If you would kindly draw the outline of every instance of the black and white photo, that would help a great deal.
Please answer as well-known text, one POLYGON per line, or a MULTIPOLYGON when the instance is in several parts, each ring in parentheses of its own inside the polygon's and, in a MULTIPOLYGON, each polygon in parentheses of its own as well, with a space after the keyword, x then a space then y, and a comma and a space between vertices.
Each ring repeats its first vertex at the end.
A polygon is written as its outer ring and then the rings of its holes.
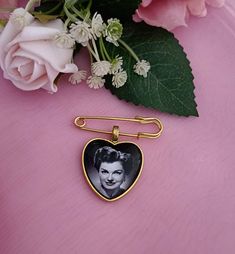
POLYGON ((90 142, 86 147, 84 151, 84 167, 85 173, 90 183, 99 194, 107 199, 111 200, 117 198, 129 190, 133 184, 134 184, 140 173, 142 165, 142 160, 143 160, 141 151, 138 146, 132 143, 126 142, 115 144, 111 142, 101 139, 97 139, 90 142))

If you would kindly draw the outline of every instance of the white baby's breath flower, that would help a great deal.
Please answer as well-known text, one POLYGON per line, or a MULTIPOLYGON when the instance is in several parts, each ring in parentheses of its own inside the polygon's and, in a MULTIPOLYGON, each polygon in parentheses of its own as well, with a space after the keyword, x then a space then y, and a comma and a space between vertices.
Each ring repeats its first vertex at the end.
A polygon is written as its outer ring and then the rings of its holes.
POLYGON ((104 25, 103 20, 101 16, 101 15, 96 12, 93 16, 91 23, 91 27, 94 37, 94 39, 99 38, 102 34, 105 28, 105 23, 104 25))
POLYGON ((10 21, 18 30, 22 30, 23 28, 31 23, 31 14, 29 14, 26 10, 22 8, 17 8, 19 9, 15 9, 13 13, 12 13, 10 17, 10 21))
POLYGON ((106 39, 107 41, 112 43, 116 46, 118 46, 118 44, 117 40, 121 38, 123 30, 123 28, 122 24, 121 24, 119 19, 114 18, 112 18, 108 20, 108 25, 106 26, 105 33, 106 39))
POLYGON ((89 78, 88 76, 87 83, 90 88, 96 89, 100 88, 104 86, 105 80, 98 76, 90 76, 89 78))
POLYGON ((147 74, 150 69, 150 64, 149 62, 145 60, 140 60, 142 61, 138 61, 134 66, 134 72, 146 78, 147 76, 147 74))
POLYGON ((79 70, 81 71, 78 71, 74 73, 71 75, 70 74, 69 81, 70 83, 74 85, 81 83, 81 81, 86 79, 87 72, 83 70, 79 70))
POLYGON ((117 88, 121 87, 126 83, 127 79, 127 75, 126 71, 125 71, 121 69, 121 70, 115 73, 112 78, 112 85, 116 87, 117 88))
POLYGON ((110 70, 110 74, 114 74, 120 70, 122 66, 123 62, 123 61, 122 57, 116 56, 116 58, 112 60, 110 70))
POLYGON ((71 24, 70 28, 70 32, 72 36, 76 41, 84 46, 87 46, 88 42, 92 37, 92 31, 89 24, 83 21, 78 21, 75 23, 71 24))
POLYGON ((93 74, 97 76, 103 77, 104 75, 108 74, 109 71, 111 66, 110 62, 103 60, 104 61, 100 61, 92 63, 91 69, 93 74))
POLYGON ((74 38, 72 38, 71 34, 68 33, 64 31, 64 32, 59 33, 54 37, 54 41, 57 46, 61 48, 73 48, 75 44, 75 42, 74 38))

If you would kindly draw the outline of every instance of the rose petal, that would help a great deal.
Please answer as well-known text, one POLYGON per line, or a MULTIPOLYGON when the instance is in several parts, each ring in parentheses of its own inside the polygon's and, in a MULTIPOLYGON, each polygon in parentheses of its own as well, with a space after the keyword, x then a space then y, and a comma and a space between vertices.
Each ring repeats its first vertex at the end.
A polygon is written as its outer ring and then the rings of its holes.
POLYGON ((52 92, 56 92, 57 91, 57 87, 54 83, 54 81, 58 75, 59 73, 52 68, 49 64, 46 64, 45 67, 47 72, 48 80, 48 82, 42 87, 45 89, 52 92))
POLYGON ((135 14, 132 15, 132 17, 133 21, 138 22, 139 22, 143 21, 142 17, 141 19, 138 12, 138 10, 136 10, 135 14))
POLYGON ((5 50, 1 50, 0 59, 1 63, 0 63, 4 71, 4 77, 10 79, 15 86, 23 90, 35 90, 39 88, 43 88, 51 92, 57 92, 57 87, 54 83, 54 81, 60 72, 69 73, 76 72, 78 69, 76 65, 72 63, 73 49, 69 49, 59 48, 55 45, 54 40, 55 35, 64 30, 63 22, 60 20, 55 20, 44 25, 37 21, 34 22, 26 26, 19 32, 11 33, 12 23, 8 22, 10 30, 6 29, 6 34, 2 37, 6 38, 0 40, 0 46, 5 50))
POLYGON ((62 72, 76 72, 77 70, 76 65, 71 65, 71 61, 73 53, 73 49, 69 49, 59 48, 54 45, 53 39, 56 34, 63 29, 63 22, 60 20, 56 20, 47 23, 45 27, 41 27, 41 23, 37 22, 33 22, 33 24, 28 26, 24 28, 20 34, 6 46, 6 50, 8 50, 15 44, 19 43, 19 44, 23 51, 26 51, 31 54, 36 56, 41 59, 49 62, 57 71, 62 72), (35 48, 38 50, 35 53, 35 48), (60 56, 58 59, 58 55, 60 56), (34 28, 37 27, 37 29, 34 28))
POLYGON ((73 51, 72 49, 68 49, 60 48, 56 47, 54 43, 49 41, 33 41, 31 42, 24 42, 20 43, 20 46, 23 52, 27 51, 28 55, 32 55, 32 57, 36 57, 42 59, 43 62, 48 62, 53 68, 59 72, 63 72, 64 73, 77 71, 77 69, 76 65, 72 64, 71 65, 72 54, 73 56, 73 51), (35 53, 35 49, 36 47, 37 51, 35 53))
POLYGON ((18 70, 22 78, 26 79, 28 77, 32 75, 33 71, 33 66, 32 62, 22 65, 21 64, 18 68, 18 70))
MULTIPOLYGON (((3 61, 6 50, 5 48, 9 41, 12 41, 16 36, 16 35, 20 33, 19 29, 16 27, 10 22, 8 22, 1 34, 0 39, 0 65, 4 70, 3 61)), ((26 18, 29 23, 33 22, 34 18, 31 14, 28 13, 28 15, 26 15, 26 18)), ((22 8, 18 8, 20 9, 15 9, 17 10, 22 9, 22 12, 24 12, 26 11, 22 8)))
POLYGON ((202 17, 206 16, 207 14, 207 10, 205 4, 205 0, 188 0, 187 2, 187 6, 191 14, 195 16, 202 17))
POLYGON ((47 75, 45 66, 37 63, 38 62, 34 62, 34 65, 33 72, 29 81, 30 82, 32 82, 36 80, 42 76, 47 75))
POLYGON ((153 1, 146 7, 140 6, 136 12, 136 14, 138 18, 134 15, 135 20, 139 18, 139 19, 143 20, 148 24, 150 25, 163 27, 169 30, 171 30, 178 26, 186 26, 186 24, 185 20, 187 16, 187 14, 186 1, 178 0, 166 0, 164 1, 153 1))
POLYGON ((53 93, 57 92, 58 88, 54 83, 49 83, 49 82, 45 84, 42 88, 48 91, 49 92, 53 93))
POLYGON ((207 4, 212 6, 215 7, 222 7, 224 5, 225 1, 226 0, 206 0, 206 2, 207 4))
MULTIPOLYGON (((56 78, 59 73, 59 72, 46 63, 42 61, 39 57, 32 54, 21 48, 20 48, 12 55, 20 57, 25 57, 34 61, 37 65, 36 65, 38 69, 35 69, 35 73, 33 73, 31 79, 25 80, 24 79, 25 85, 21 88, 24 90, 30 90, 30 87, 27 85, 31 83, 32 87, 32 90, 34 90, 42 87, 50 83, 53 88, 53 83, 55 78, 56 78), (39 72, 42 71, 42 68, 38 68, 38 65, 42 65, 44 69, 46 71, 42 73, 43 75, 43 77, 38 76, 37 78, 36 76, 40 74, 39 72), (41 86, 40 84, 41 81, 41 86), (48 80, 49 78, 49 82, 48 80)), ((22 81, 21 84, 19 85, 22 85, 22 81)), ((54 92, 54 87, 53 90, 54 92)))
POLYGON ((47 81, 47 77, 45 76, 43 77, 42 77, 34 82, 33 83, 25 82, 25 80, 15 80, 11 79, 12 83, 18 88, 22 90, 28 91, 35 90, 36 90, 43 87, 46 83, 47 81))
POLYGON ((23 57, 14 57, 12 61, 9 66, 11 68, 18 68, 18 66, 22 64, 26 64, 31 62, 31 60, 23 57))
POLYGON ((141 4, 143 7, 146 7, 151 4, 153 0, 143 0, 141 4))
POLYGON ((13 40, 12 44, 16 43, 17 42, 36 41, 41 40, 53 40, 55 35, 56 35, 60 32, 64 31, 64 25, 62 21, 63 20, 57 19, 46 23, 42 25, 42 23, 38 21, 33 22, 29 25, 25 27, 24 28, 18 36, 13 40))
POLYGON ((2 59, 2 67, 3 71, 6 71, 5 66, 9 67, 9 65, 10 67, 13 59, 14 59, 14 55, 18 49, 18 45, 15 45, 11 47, 7 52, 4 59, 2 59))
POLYGON ((200 17, 206 16, 207 12, 206 4, 210 5, 214 7, 219 7, 224 6, 225 0, 143 0, 139 7, 135 13, 132 17, 135 22, 139 22, 143 20, 148 24, 155 26, 160 26, 165 28, 171 30, 178 26, 186 26, 186 21, 189 15, 189 11, 193 15, 200 17))
POLYGON ((35 61, 39 64, 44 64, 43 60, 39 57, 26 50, 22 49, 22 47, 18 48, 12 55, 12 59, 14 57, 20 56, 19 57, 27 58, 31 60, 35 61))

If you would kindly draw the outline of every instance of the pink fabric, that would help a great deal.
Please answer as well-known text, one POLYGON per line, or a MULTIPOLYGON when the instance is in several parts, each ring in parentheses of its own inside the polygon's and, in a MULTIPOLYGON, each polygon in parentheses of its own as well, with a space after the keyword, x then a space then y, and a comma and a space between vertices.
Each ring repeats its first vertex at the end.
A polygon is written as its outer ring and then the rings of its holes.
MULTIPOLYGON (((64 77, 57 92, 53 96, 42 91, 23 92, 1 77, 0 110, 0 253, 9 254, 88 254, 92 253, 113 254, 140 254, 144 253, 179 254, 185 253, 196 254, 235 254, 235 159, 234 152, 235 134, 234 130, 235 120, 235 77, 234 73, 235 59, 235 26, 234 5, 227 3, 226 8, 218 9, 208 8, 208 16, 203 19, 192 18, 188 28, 177 29, 175 33, 188 54, 195 77, 196 97, 200 118, 191 117, 187 118, 174 116, 126 103, 117 99, 104 89, 93 91, 84 84, 77 86, 70 86, 64 77), (73 125, 73 118, 78 115, 107 115, 132 117, 136 115, 160 117, 165 127, 163 135, 157 140, 143 139, 139 140, 127 139, 138 143, 145 153, 145 163, 142 175, 136 185, 128 195, 113 203, 108 203, 98 198, 89 188, 83 176, 81 164, 81 152, 86 142, 95 137, 109 138, 105 135, 98 135, 76 129, 73 125)), ((121 123, 121 130, 129 130, 129 125, 121 123)), ((87 62, 81 61, 80 68, 86 66, 87 62)), ((110 130, 111 124, 106 123, 105 127, 110 130)))

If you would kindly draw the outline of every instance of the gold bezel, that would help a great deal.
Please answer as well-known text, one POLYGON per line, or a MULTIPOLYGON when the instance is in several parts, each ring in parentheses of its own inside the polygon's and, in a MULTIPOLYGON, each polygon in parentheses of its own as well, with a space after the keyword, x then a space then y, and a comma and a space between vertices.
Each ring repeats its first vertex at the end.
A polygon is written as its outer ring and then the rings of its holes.
POLYGON ((115 201, 121 198, 127 194, 135 185, 138 180, 139 179, 142 172, 144 161, 144 155, 142 150, 136 143, 128 141, 116 141, 114 142, 106 139, 100 138, 95 138, 90 140, 85 144, 85 145, 83 149, 82 156, 82 160, 83 172, 88 183, 94 192, 101 198, 106 201, 113 202, 111 201, 115 201), (128 144, 132 144, 138 147, 139 150, 141 154, 141 164, 140 169, 138 175, 135 180, 126 191, 119 196, 115 198, 111 199, 108 199, 98 192, 91 182, 87 174, 85 167, 84 161, 84 157, 85 151, 88 145, 95 140, 98 140, 105 141, 113 145, 123 144, 127 143, 128 144))

